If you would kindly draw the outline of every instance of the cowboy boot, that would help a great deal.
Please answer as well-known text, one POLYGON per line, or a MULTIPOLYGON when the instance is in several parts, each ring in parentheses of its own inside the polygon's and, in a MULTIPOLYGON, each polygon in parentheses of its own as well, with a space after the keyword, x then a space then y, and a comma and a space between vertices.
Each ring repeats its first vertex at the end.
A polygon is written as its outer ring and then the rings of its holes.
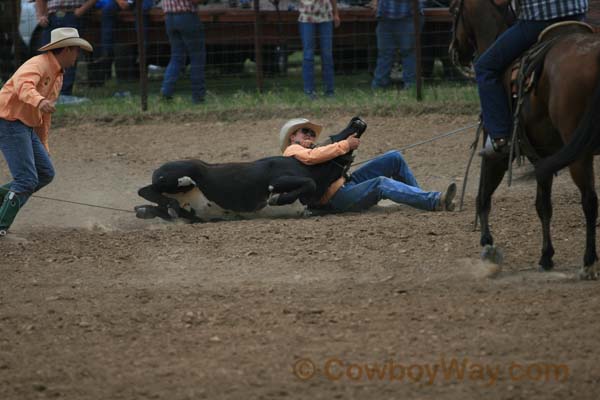
POLYGON ((5 236, 9 228, 12 224, 20 208, 20 202, 15 192, 9 191, 4 197, 4 199, 0 208, 0 237, 5 236))

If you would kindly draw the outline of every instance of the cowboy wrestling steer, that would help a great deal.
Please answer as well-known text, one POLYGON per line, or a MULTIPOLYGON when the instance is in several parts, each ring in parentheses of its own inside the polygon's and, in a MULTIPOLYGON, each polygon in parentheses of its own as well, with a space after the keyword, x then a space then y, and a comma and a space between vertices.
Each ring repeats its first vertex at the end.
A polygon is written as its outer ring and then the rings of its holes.
MULTIPOLYGON (((135 206, 136 217, 146 219, 158 217, 168 220, 183 218, 192 222, 198 222, 245 217, 251 214, 277 215, 276 211, 272 213, 265 213, 267 206, 296 205, 291 211, 292 215, 301 216, 305 210, 303 206, 297 204, 296 199, 303 205, 310 207, 316 206, 319 200, 331 184, 346 172, 353 160, 350 153, 325 163, 314 165, 305 165, 292 157, 268 157, 251 162, 211 164, 195 159, 168 162, 153 172, 152 184, 139 189, 138 195, 158 205, 135 206)), ((342 140, 355 133, 360 136, 366 128, 366 123, 356 116, 343 131, 336 135, 330 137, 332 141, 342 140)), ((277 207, 267 207, 272 210, 277 207)), ((289 208, 286 213, 290 214, 289 208)))

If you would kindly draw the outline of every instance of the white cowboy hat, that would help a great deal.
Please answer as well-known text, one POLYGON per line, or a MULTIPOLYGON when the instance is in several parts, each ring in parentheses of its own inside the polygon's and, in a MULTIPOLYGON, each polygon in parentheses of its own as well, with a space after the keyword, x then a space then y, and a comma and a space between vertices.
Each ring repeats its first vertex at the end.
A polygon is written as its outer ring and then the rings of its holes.
POLYGON ((280 130, 279 139, 280 148, 283 153, 290 143, 290 136, 299 129, 306 127, 314 131, 316 135, 315 139, 318 138, 322 130, 322 126, 311 122, 307 119, 303 118, 295 118, 287 121, 280 130))
POLYGON ((64 27, 62 28, 56 28, 51 31, 51 41, 47 44, 38 49, 38 51, 45 51, 72 46, 77 46, 89 52, 94 51, 90 43, 84 39, 79 37, 78 29, 72 28, 64 27))

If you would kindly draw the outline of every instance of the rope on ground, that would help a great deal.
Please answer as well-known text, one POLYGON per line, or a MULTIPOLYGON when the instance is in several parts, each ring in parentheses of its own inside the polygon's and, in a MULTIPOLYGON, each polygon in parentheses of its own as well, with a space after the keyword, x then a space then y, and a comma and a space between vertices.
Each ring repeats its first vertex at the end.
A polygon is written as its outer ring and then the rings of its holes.
POLYGON ((33 197, 48 200, 66 203, 85 206, 104 209, 108 210, 125 212, 130 213, 135 213, 135 211, 116 208, 85 203, 73 201, 54 198, 44 196, 36 195, 31 196, 33 197))

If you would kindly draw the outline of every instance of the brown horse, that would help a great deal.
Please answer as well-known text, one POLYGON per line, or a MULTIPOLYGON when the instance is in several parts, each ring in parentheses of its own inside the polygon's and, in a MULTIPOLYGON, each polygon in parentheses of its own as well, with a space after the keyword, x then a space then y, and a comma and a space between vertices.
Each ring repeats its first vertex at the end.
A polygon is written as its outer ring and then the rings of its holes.
MULTIPOLYGON (((556 153, 565 143, 569 143, 575 132, 582 132, 589 137, 599 135, 600 95, 599 75, 600 69, 600 35, 576 32, 563 34, 549 50, 543 62, 541 73, 534 89, 527 94, 521 109, 519 124, 538 157, 543 159, 556 153)), ((495 5, 492 0, 453 0, 450 9, 454 16, 453 39, 450 50, 452 59, 465 66, 471 63, 475 52, 482 54, 510 24, 513 16, 508 8, 495 5)), ((589 152, 576 158, 569 167, 572 179, 579 189, 586 223, 586 245, 580 277, 584 279, 597 278, 596 263, 598 259, 595 245, 598 202, 594 184, 593 155, 589 152)), ((488 221, 491 205, 491 197, 503 178, 509 164, 508 159, 492 160, 483 158, 481 168, 480 183, 476 203, 477 213, 481 223, 481 244, 484 248, 483 255, 496 253, 488 221)), ((552 258, 554 254, 550 233, 550 222, 552 215, 551 191, 553 176, 550 172, 536 175, 537 184, 536 209, 542 224, 543 238, 541 257, 539 261, 542 270, 550 270, 553 266, 552 258)), ((537 161, 526 153, 532 162, 537 161)), ((508 84, 508 72, 505 79, 508 84)))

